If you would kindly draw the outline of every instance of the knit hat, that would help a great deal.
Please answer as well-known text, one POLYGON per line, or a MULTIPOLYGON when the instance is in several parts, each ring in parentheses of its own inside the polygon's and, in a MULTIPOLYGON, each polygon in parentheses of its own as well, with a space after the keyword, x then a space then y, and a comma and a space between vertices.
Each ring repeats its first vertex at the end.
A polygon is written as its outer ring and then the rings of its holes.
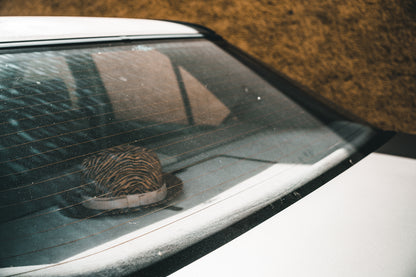
POLYGON ((123 213, 140 210, 169 203, 182 191, 183 184, 181 180, 172 174, 162 172, 162 166, 156 154, 152 151, 143 147, 128 145, 121 145, 100 151, 84 159, 81 165, 81 180, 82 184, 75 190, 69 192, 65 197, 77 207, 78 213, 82 214, 100 211, 108 214, 123 213))

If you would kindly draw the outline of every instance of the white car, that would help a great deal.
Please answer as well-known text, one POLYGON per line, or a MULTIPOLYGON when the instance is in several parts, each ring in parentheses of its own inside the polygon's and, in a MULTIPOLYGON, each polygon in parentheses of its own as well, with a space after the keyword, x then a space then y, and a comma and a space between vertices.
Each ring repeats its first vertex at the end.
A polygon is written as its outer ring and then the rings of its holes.
POLYGON ((362 123, 352 121, 316 100, 294 83, 229 44, 213 32, 200 26, 176 22, 130 19, 61 17, 2 17, 0 21, 0 169, 0 275, 59 276, 87 275, 194 276, 232 275, 249 276, 416 276, 416 186, 415 137, 377 130, 362 123))

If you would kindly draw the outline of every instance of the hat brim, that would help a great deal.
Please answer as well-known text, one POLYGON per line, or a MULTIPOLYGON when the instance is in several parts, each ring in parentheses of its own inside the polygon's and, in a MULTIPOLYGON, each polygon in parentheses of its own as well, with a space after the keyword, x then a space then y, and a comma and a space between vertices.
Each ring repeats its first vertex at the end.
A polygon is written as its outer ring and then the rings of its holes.
POLYGON ((83 190, 79 189, 72 190, 62 195, 62 201, 60 201, 60 211, 66 216, 77 218, 91 218, 105 216, 112 216, 151 210, 153 208, 161 208, 170 206, 169 204, 183 192, 183 182, 179 178, 172 174, 168 173, 163 173, 163 179, 167 188, 167 196, 161 201, 146 205, 144 205, 132 208, 128 208, 104 210, 92 210, 82 205, 83 201, 85 201, 83 190))

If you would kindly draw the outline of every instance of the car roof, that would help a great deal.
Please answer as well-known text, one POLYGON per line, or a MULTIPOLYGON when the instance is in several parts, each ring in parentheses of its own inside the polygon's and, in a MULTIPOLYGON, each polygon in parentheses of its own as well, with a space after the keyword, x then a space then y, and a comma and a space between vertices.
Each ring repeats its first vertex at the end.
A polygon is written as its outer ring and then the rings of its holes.
POLYGON ((202 36, 196 27, 194 28, 188 25, 173 22, 157 20, 139 19, 111 18, 83 17, 0 17, 0 46, 7 46, 31 42, 37 44, 40 42, 75 39, 81 40, 97 38, 112 38, 127 39, 130 37, 166 37, 189 36, 202 36))

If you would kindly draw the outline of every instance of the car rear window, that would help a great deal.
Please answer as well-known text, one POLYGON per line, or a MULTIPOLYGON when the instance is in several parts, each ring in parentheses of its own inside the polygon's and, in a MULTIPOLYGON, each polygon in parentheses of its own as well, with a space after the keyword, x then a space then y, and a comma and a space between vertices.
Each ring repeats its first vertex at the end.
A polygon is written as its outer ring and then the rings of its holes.
MULTIPOLYGON (((136 260, 131 263, 145 265, 196 241, 281 197, 315 177, 350 155, 374 133, 367 127, 345 121, 324 122, 303 108, 248 67, 213 43, 203 39, 131 43, 120 45, 85 46, 75 48, 35 49, 0 54, 0 146, 1 152, 0 171, 0 265, 13 273, 35 270, 40 275, 43 268, 63 262, 69 263, 82 257, 111 250, 132 241, 142 239, 151 244, 148 248, 129 250, 136 260), (174 177, 180 187, 173 198, 159 205, 119 213, 97 209, 85 213, 84 201, 74 202, 71 195, 90 186, 83 166, 92 157, 110 149, 132 149, 137 147, 156 154, 164 173, 174 177), (228 203, 226 207, 203 221, 198 217, 183 229, 165 239, 175 244, 167 250, 160 245, 167 245, 163 238, 153 239, 148 235, 157 231, 203 210, 207 211, 218 203, 228 203), (102 246, 95 252, 87 252, 102 246), (245 197, 233 197, 240 194, 245 197)), ((105 197, 105 193, 97 190, 88 196, 105 197)), ((141 172, 132 161, 130 168, 140 176, 141 172)), ((104 172, 112 172, 113 167, 109 166, 104 172)))

